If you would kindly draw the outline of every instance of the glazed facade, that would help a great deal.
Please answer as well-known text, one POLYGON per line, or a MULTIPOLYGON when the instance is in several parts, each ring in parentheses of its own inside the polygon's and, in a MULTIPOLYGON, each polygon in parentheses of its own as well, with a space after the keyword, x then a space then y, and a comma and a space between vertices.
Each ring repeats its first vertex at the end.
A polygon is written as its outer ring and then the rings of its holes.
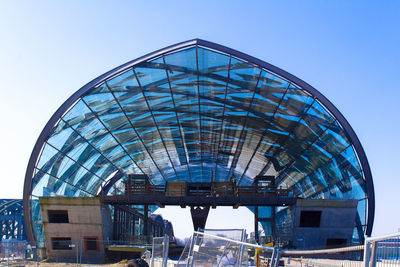
POLYGON ((41 196, 94 196, 100 192, 104 184, 118 174, 121 178, 108 193, 113 194, 122 194, 124 190, 122 182, 128 174, 147 174, 153 184, 164 184, 168 181, 183 181, 196 182, 227 181, 234 177, 238 185, 251 185, 256 175, 274 175, 276 186, 293 189, 296 196, 303 198, 335 198, 358 199, 358 206, 353 238, 357 240, 365 234, 371 234, 374 212, 374 195, 372 179, 367 159, 360 143, 350 125, 340 113, 322 94, 300 79, 272 65, 237 51, 209 42, 196 39, 168 47, 127 63, 97 78, 80 89, 61 106, 47 124, 36 144, 27 169, 24 192, 24 205, 30 238, 40 239, 42 234, 40 212, 37 199, 41 196))

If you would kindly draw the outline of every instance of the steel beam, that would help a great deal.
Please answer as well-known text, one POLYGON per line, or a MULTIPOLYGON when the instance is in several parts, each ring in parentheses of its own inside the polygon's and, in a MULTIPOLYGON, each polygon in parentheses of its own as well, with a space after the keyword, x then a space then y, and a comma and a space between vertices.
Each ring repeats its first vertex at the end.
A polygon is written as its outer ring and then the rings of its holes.
POLYGON ((200 196, 196 195, 192 196, 166 196, 158 193, 150 193, 146 194, 139 194, 107 196, 102 196, 101 199, 103 203, 125 205, 155 205, 159 204, 163 205, 186 206, 233 206, 237 205, 246 206, 283 206, 294 205, 296 202, 296 197, 284 196, 272 195, 246 196, 200 196))
POLYGON ((210 206, 191 206, 190 210, 193 224, 195 232, 196 231, 201 231, 201 229, 205 229, 205 227, 206 223, 210 208, 210 206))

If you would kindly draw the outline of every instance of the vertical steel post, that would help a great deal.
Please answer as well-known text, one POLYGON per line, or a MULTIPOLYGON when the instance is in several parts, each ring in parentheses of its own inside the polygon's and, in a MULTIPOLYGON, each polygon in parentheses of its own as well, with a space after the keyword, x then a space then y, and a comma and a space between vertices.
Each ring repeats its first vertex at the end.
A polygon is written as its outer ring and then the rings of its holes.
POLYGON ((261 249, 262 248, 256 248, 255 251, 254 261, 255 263, 255 267, 260 267, 260 258, 259 253, 261 249))
POLYGON ((274 251, 276 251, 275 253, 274 266, 272 267, 278 267, 279 265, 280 256, 279 253, 279 248, 274 248, 274 251))
MULTIPOLYGON (((242 262, 244 251, 244 246, 245 245, 241 244, 239 250, 239 255, 238 259, 237 266, 240 267, 242 262)), ((245 237, 246 239, 246 231, 244 230, 242 230, 242 234, 241 239, 242 242, 246 242, 245 237)))
POLYGON ((83 249, 82 251, 83 245, 83 239, 80 239, 80 256, 79 265, 80 267, 82 263, 82 259, 83 249))
POLYGON ((118 219, 117 211, 117 207, 115 204, 114 208, 113 213, 114 211, 113 222, 113 239, 116 240, 117 240, 117 235, 118 219))
POLYGON ((376 256, 377 252, 376 254, 377 242, 375 241, 373 241, 371 245, 371 255, 369 263, 369 267, 375 267, 376 265, 376 256))
POLYGON ((145 239, 147 243, 150 240, 149 235, 149 220, 148 215, 149 211, 149 207, 148 205, 144 205, 144 217, 145 215, 144 224, 144 229, 145 239))
POLYGON ((369 267, 370 255, 371 249, 370 251, 370 246, 369 241, 367 236, 365 236, 364 241, 364 251, 363 266, 365 267, 369 267))
POLYGON ((33 250, 35 250, 36 266, 39 267, 39 261, 38 257, 39 259, 38 246, 36 242, 36 245, 31 245, 32 253, 33 256, 33 250))
POLYGON ((270 267, 275 267, 274 258, 275 260, 276 254, 276 249, 274 246, 273 251, 271 257, 270 263, 270 267))
POLYGON ((151 260, 150 267, 154 267, 154 255, 155 245, 154 243, 155 239, 153 239, 152 246, 151 260))
POLYGON ((255 239, 256 243, 259 243, 259 239, 258 222, 258 206, 255 206, 254 209, 254 229, 255 239))
POLYGON ((8 241, 7 244, 7 251, 6 249, 7 253, 7 266, 9 267, 10 265, 9 266, 9 261, 10 247, 10 241, 8 241))
POLYGON ((193 266, 194 247, 195 243, 196 245, 198 234, 194 233, 192 237, 190 246, 188 254, 188 258, 187 265, 188 267, 193 266))
POLYGON ((169 237, 166 233, 164 236, 163 243, 163 258, 162 267, 167 267, 168 260, 169 246, 169 237))

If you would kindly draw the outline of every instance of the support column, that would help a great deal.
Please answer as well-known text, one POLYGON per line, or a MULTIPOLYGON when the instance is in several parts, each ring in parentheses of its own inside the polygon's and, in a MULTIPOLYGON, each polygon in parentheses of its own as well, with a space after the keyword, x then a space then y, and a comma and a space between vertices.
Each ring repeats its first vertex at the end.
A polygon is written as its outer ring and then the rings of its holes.
POLYGON ((133 240, 136 240, 138 230, 138 226, 139 216, 138 218, 135 214, 133 217, 133 231, 132 229, 133 233, 133 240))
POLYGON ((149 211, 149 207, 148 205, 144 205, 144 214, 145 218, 144 223, 144 232, 145 238, 149 243, 149 220, 148 215, 149 211))
POLYGON ((259 232, 258 225, 259 221, 258 214, 258 206, 255 206, 254 209, 254 216, 255 214, 254 221, 254 228, 255 240, 258 244, 259 242, 259 232))
POLYGON ((194 230, 198 232, 199 228, 204 229, 206 224, 206 223, 210 208, 210 206, 204 206, 206 207, 200 206, 191 206, 190 210, 192 218, 193 226, 194 226, 194 230))
POLYGON ((114 211, 113 228, 113 240, 118 240, 117 228, 118 226, 118 211, 117 207, 114 206, 114 211))

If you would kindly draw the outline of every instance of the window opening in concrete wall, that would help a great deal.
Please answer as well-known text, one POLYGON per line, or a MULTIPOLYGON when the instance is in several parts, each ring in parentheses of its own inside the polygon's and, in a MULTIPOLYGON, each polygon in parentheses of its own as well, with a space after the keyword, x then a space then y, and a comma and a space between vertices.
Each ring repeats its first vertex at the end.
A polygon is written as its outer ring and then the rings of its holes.
POLYGON ((84 237, 84 241, 85 251, 96 251, 98 250, 97 241, 97 237, 84 237))
POLYGON ((69 223, 68 212, 67 210, 48 210, 48 217, 49 223, 69 223))
POLYGON ((328 238, 326 244, 327 248, 337 248, 342 247, 346 245, 347 245, 347 239, 343 238, 328 238))
POLYGON ((51 238, 52 249, 55 250, 72 250, 71 243, 71 238, 65 237, 55 237, 51 238))
POLYGON ((314 228, 320 227, 321 215, 322 211, 303 211, 305 210, 301 211, 300 220, 300 227, 316 227, 314 228))

